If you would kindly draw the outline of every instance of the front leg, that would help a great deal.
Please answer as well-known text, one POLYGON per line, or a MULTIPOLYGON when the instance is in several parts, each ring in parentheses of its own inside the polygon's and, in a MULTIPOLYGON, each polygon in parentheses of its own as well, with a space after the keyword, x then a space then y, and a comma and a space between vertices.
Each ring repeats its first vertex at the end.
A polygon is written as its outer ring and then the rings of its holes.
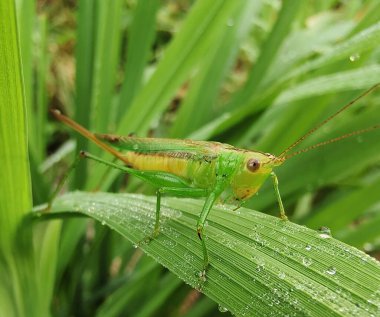
POLYGON ((279 190, 278 183, 278 179, 275 173, 273 172, 272 171, 271 175, 273 182, 273 184, 275 192, 278 202, 280 210, 280 215, 281 219, 286 220, 288 220, 288 217, 286 216, 282 201, 279 190))

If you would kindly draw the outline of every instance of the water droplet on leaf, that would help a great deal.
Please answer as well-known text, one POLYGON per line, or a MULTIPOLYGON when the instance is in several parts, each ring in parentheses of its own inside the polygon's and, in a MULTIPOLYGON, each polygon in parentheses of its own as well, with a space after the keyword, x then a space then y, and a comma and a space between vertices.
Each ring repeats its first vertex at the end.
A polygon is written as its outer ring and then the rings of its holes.
POLYGON ((334 267, 329 267, 326 271, 327 274, 331 275, 335 275, 336 273, 336 268, 334 267))
POLYGON ((360 59, 360 54, 358 53, 354 53, 356 54, 352 54, 349 58, 350 61, 353 62, 354 62, 360 59))
POLYGON ((311 265, 312 264, 312 260, 310 258, 304 257, 303 256, 302 261, 303 265, 307 266, 307 267, 311 265))
POLYGON ((223 313, 228 311, 229 310, 225 307, 220 305, 218 305, 218 310, 223 313))
POLYGON ((324 226, 320 227, 318 231, 320 232, 320 235, 319 236, 324 239, 331 238, 331 230, 327 227, 324 226))

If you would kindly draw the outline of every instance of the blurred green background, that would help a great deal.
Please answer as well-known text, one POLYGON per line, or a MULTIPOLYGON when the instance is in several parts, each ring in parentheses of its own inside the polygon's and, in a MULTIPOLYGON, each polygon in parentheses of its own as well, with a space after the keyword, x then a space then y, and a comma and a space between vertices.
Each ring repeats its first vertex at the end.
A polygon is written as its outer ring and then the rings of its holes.
MULTIPOLYGON (((302 135, 362 92, 380 81, 380 3, 376 0, 326 1, 202 1, 110 0, 48 1, 18 0, 17 8, 29 136, 29 152, 34 205, 44 204, 78 152, 84 149, 101 156, 109 157, 49 117, 48 108, 57 108, 93 131, 120 134, 135 133, 139 136, 186 138, 221 141, 239 147, 278 154, 302 135)), ((118 235, 93 221, 75 219, 41 224, 41 241, 49 241, 43 263, 47 264, 46 299, 53 316, 225 316, 211 300, 185 284, 118 235)), ((314 229, 327 225, 335 237, 380 259, 380 131, 373 131, 294 157, 277 170, 282 197, 290 220, 314 229)), ((309 138, 299 148, 377 124, 380 120, 380 91, 374 91, 309 138)), ((82 161, 65 189, 100 190, 154 193, 151 187, 92 163, 82 161)), ((246 206, 266 213, 277 214, 277 207, 271 184, 267 182, 260 192, 246 206)))

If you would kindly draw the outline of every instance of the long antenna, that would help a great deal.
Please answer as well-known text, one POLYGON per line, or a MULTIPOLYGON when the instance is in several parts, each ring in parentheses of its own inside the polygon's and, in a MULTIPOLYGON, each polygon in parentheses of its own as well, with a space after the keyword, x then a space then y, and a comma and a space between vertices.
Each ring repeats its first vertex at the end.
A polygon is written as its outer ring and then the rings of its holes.
POLYGON ((339 141, 347 138, 372 131, 380 128, 380 124, 371 127, 351 132, 341 136, 325 141, 315 144, 295 152, 288 155, 284 157, 285 159, 286 160, 302 153, 308 152, 308 151, 325 145, 339 141))
MULTIPOLYGON (((335 113, 323 121, 305 134, 296 141, 281 153, 278 157, 279 158, 285 157, 286 152, 287 153, 292 149, 303 141, 312 134, 341 113, 354 104, 359 100, 371 92, 375 89, 380 86, 380 82, 370 88, 366 91, 351 101, 340 109, 335 113)), ((325 144, 332 143, 350 136, 373 130, 374 127, 366 129, 357 131, 331 140, 320 143, 303 150, 294 153, 298 153, 306 152, 307 149, 315 148, 321 146, 325 144)), ((291 155, 285 158, 288 158, 297 154, 291 155)))

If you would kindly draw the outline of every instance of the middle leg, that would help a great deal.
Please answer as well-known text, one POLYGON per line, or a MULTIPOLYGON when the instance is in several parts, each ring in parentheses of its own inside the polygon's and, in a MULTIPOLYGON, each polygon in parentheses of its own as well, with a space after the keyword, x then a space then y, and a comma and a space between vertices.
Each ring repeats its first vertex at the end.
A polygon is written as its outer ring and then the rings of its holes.
POLYGON ((203 189, 195 188, 180 188, 166 187, 162 187, 157 190, 156 194, 157 198, 156 203, 156 214, 154 230, 152 235, 153 239, 155 237, 159 234, 160 227, 159 229, 160 218, 161 202, 161 198, 162 194, 168 194, 172 196, 189 197, 195 198, 204 197, 207 195, 207 191, 203 189))

